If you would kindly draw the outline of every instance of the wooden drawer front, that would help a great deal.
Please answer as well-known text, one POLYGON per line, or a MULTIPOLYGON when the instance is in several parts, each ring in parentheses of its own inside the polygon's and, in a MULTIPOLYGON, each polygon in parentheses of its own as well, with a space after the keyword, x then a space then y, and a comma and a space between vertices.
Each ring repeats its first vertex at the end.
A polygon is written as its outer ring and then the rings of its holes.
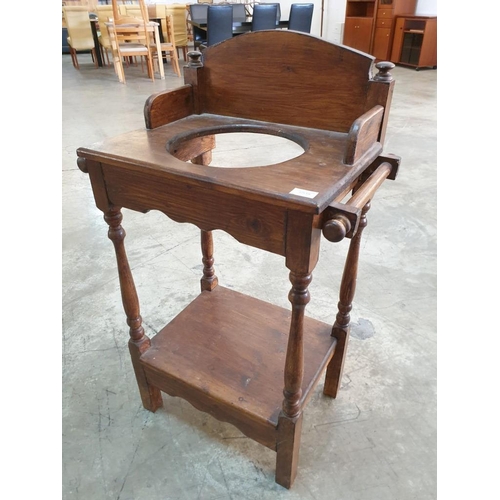
POLYGON ((376 28, 375 33, 372 53, 377 59, 385 61, 389 59, 390 55, 389 51, 391 30, 384 28, 376 28))
POLYGON ((386 28, 390 29, 392 26, 393 22, 393 18, 377 18, 376 23, 376 27, 379 28, 386 28))
POLYGON ((380 19, 391 19, 394 17, 393 13, 393 9, 378 9, 377 12, 377 20, 380 19))

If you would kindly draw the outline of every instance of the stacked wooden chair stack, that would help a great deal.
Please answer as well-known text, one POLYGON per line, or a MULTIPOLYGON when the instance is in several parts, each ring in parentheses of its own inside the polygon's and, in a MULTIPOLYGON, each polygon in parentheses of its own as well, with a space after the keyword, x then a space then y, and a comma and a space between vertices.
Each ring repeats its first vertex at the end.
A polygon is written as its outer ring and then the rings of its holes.
POLYGON ((138 0, 138 4, 127 6, 125 13, 119 8, 118 0, 112 0, 112 16, 105 24, 108 31, 115 71, 121 83, 126 83, 123 61, 128 62, 140 56, 142 68, 144 59, 146 63, 148 76, 154 81, 155 75, 154 65, 157 64, 161 79, 165 79, 163 66, 158 57, 158 47, 160 40, 158 26, 150 22, 147 8, 143 0, 138 0))

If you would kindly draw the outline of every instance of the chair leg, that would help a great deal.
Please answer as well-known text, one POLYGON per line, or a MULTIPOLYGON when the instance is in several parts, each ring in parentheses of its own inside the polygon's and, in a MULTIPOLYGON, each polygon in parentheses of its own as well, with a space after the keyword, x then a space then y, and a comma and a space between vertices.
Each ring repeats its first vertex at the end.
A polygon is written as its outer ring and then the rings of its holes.
POLYGON ((171 54, 171 60, 172 66, 174 70, 178 77, 181 77, 181 74, 178 60, 178 56, 176 51, 172 51, 171 54))
POLYGON ((119 55, 114 55, 113 53, 112 57, 113 57, 114 68, 116 75, 117 75, 120 82, 121 83, 125 84, 125 77, 122 59, 119 55))
POLYGON ((77 58, 76 51, 70 46, 69 48, 71 57, 72 59, 73 66, 77 69, 79 69, 79 66, 77 58))
POLYGON ((92 55, 94 62, 95 67, 97 68, 99 67, 98 63, 97 56, 95 48, 93 48, 92 51, 92 55))

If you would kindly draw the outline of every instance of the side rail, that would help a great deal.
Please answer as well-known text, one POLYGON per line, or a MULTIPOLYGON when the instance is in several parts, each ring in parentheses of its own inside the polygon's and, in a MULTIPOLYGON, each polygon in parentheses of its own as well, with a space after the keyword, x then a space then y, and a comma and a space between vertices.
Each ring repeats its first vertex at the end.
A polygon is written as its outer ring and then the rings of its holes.
POLYGON ((377 190, 387 178, 394 180, 396 177, 400 162, 400 158, 392 155, 379 156, 375 162, 369 167, 366 180, 355 187, 353 195, 348 199, 346 203, 332 202, 325 210, 323 214, 322 232, 326 239, 332 242, 339 242, 346 237, 351 238, 356 234, 361 216, 363 207, 373 198, 377 190))

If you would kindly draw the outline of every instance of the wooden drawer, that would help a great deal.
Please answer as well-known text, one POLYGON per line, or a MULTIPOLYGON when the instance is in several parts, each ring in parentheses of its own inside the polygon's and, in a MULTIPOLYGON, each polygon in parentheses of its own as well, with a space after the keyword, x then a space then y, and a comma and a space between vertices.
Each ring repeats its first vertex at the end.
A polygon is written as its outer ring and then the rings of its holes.
POLYGON ((394 17, 393 13, 393 9, 382 9, 382 8, 377 10, 377 20, 380 19, 391 19, 394 17))
POLYGON ((377 18, 376 23, 376 27, 379 28, 386 28, 390 29, 392 26, 393 22, 393 18, 377 18))

